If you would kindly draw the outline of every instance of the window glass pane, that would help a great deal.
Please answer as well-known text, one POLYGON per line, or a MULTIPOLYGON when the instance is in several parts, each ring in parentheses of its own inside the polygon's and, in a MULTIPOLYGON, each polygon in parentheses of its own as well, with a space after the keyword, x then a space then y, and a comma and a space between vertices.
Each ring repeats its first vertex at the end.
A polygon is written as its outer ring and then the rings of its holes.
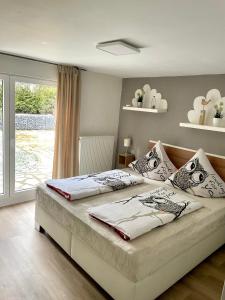
POLYGON ((3 95, 3 82, 4 81, 0 80, 0 194, 2 194, 4 193, 3 182, 3 178, 4 174, 3 173, 4 169, 3 160, 4 159, 3 156, 4 155, 3 148, 3 95))
POLYGON ((15 122, 16 138, 15 161, 15 191, 33 188, 37 185, 52 176, 52 168, 54 145, 54 130, 55 122, 54 113, 56 94, 56 86, 51 86, 27 83, 16 82, 15 87, 15 122))

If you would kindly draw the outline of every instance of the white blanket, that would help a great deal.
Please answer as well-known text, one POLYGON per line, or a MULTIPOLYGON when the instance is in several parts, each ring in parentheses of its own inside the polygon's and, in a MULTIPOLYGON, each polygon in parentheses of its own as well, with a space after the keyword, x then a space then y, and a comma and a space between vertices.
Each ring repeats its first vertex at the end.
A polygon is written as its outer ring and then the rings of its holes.
POLYGON ((117 233, 125 240, 131 240, 151 230, 156 227, 164 225, 176 219, 201 208, 202 204, 200 202, 192 200, 190 196, 182 194, 172 189, 165 187, 160 187, 149 192, 134 196, 133 197, 91 208, 87 211, 91 216, 114 228, 117 233))
POLYGON ((74 177, 63 179, 54 179, 46 181, 46 185, 50 188, 54 190, 64 197, 70 201, 100 194, 122 189, 135 185, 139 184, 143 182, 143 178, 139 176, 132 175, 128 173, 121 170, 111 170, 105 172, 74 177))

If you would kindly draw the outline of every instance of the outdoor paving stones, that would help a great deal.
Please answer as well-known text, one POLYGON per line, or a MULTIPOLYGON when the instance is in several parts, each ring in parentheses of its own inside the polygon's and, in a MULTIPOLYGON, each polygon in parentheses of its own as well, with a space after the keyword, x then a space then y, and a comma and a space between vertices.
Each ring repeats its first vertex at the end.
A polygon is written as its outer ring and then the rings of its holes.
MULTIPOLYGON (((54 130, 17 130, 16 133, 16 180, 15 184, 16 190, 29 189, 34 187, 47 179, 51 178, 54 146, 54 130)), ((0 171, 0 194, 3 189, 3 184, 2 172, 0 171)), ((2 160, 0 156, 0 170, 2 169, 2 160)), ((0 134, 0 149, 2 144, 0 134)))

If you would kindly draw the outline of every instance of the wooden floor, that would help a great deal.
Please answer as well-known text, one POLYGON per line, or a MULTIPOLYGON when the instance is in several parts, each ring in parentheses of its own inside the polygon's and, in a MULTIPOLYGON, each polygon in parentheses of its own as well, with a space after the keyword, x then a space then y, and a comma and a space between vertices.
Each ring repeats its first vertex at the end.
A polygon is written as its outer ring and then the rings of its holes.
MULTIPOLYGON (((31 202, 0 209, 0 300, 68 300, 94 300, 111 299, 94 281, 65 254, 47 235, 41 234, 34 229, 34 203, 31 202)), ((219 299, 222 291, 222 286, 225 279, 225 246, 224 246, 158 298, 158 300, 206 300, 210 299, 215 300, 219 299)))

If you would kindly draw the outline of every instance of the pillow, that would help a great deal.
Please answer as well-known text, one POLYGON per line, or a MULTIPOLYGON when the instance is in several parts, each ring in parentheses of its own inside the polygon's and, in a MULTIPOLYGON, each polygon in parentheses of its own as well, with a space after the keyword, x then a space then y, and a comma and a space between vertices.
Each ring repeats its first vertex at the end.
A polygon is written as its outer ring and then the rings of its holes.
POLYGON ((130 169, 131 168, 138 173, 139 173, 143 176, 152 179, 162 181, 164 181, 172 174, 177 170, 176 168, 170 160, 167 155, 163 146, 159 140, 150 151, 143 157, 129 164, 130 169))
POLYGON ((213 168, 208 159, 203 149, 199 149, 195 155, 183 166, 166 180, 166 183, 174 187, 182 190, 197 196, 208 198, 209 197, 213 198, 218 197, 225 197, 225 183, 216 172, 213 168))

